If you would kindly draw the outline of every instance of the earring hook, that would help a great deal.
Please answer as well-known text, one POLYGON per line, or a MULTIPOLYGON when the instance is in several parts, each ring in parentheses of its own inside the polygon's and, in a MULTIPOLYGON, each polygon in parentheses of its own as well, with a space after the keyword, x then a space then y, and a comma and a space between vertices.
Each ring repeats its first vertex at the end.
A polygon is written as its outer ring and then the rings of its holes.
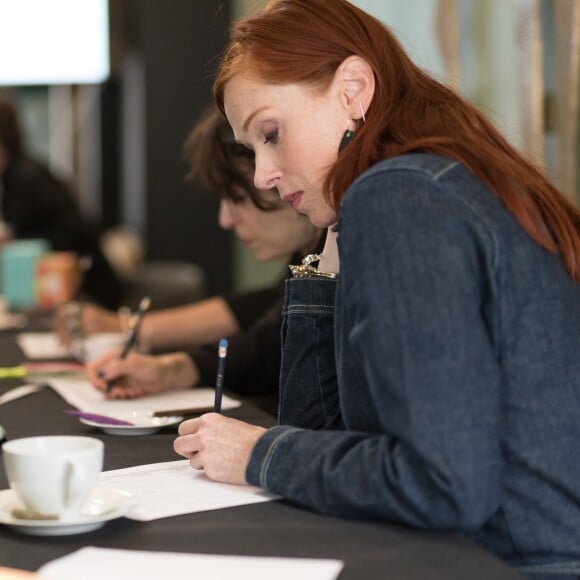
POLYGON ((366 123, 366 119, 364 110, 362 104, 362 103, 359 99, 359 106, 361 114, 361 117, 364 123, 365 121, 366 123))

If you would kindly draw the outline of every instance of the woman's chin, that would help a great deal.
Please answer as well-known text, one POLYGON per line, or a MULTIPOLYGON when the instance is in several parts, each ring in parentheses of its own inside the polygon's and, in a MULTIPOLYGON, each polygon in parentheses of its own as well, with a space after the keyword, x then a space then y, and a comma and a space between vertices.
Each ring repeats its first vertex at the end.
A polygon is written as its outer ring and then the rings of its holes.
POLYGON ((270 252, 261 250, 256 250, 253 252, 254 256, 258 261, 265 262, 271 261, 276 259, 280 256, 274 255, 270 252))
POLYGON ((316 227, 321 229, 325 229, 335 224, 337 220, 337 214, 330 207, 326 207, 318 210, 302 211, 301 213, 305 214, 309 219, 312 224, 316 227))

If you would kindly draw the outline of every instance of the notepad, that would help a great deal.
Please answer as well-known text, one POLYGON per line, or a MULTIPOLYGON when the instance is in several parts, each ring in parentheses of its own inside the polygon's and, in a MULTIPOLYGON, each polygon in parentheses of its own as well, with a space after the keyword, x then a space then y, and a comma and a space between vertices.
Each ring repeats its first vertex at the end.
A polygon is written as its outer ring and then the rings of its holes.
POLYGON ((25 333, 19 333, 16 340, 19 346, 22 350, 27 358, 32 360, 41 359, 64 359, 73 357, 73 354, 69 348, 61 344, 56 333, 48 332, 27 332, 25 333))
POLYGON ((187 460, 178 460, 104 472, 100 475, 99 486, 126 490, 134 495, 138 500, 137 504, 132 508, 126 517, 140 521, 147 521, 185 514, 269 501, 279 498, 257 487, 221 483, 210 480, 203 472, 192 469, 187 460))
POLYGON ((72 578, 87 580, 100 580, 104 578, 123 578, 123 580, 157 580, 161 578, 181 579, 246 580, 336 580, 343 567, 343 562, 338 560, 324 559, 286 558, 243 556, 187 554, 181 553, 125 550, 91 547, 85 547, 42 566, 37 572, 42 580, 60 580, 72 578))
MULTIPOLYGON (((106 399, 104 393, 93 386, 88 380, 77 377, 56 377, 50 379, 49 385, 64 399, 73 406, 82 411, 104 415, 110 415, 114 416, 118 413, 130 413, 134 411, 151 413, 180 408, 206 408, 213 405, 214 397, 214 389, 209 387, 174 390, 135 399, 123 400, 114 400, 106 399)), ((242 404, 231 397, 224 397, 222 403, 222 409, 227 410, 238 407, 242 404)))

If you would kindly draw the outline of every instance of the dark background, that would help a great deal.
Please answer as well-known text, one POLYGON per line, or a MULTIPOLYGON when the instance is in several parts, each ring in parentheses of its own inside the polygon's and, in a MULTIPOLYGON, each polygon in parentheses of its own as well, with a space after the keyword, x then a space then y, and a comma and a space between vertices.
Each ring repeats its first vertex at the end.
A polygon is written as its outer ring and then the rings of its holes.
POLYGON ((140 223, 148 251, 147 260, 185 260, 199 264, 206 272, 209 292, 229 291, 233 284, 233 235, 216 228, 218 201, 200 187, 186 182, 188 167, 183 158, 182 147, 189 130, 212 101, 212 84, 219 57, 227 39, 231 18, 231 2, 208 0, 110 0, 112 75, 103 87, 101 99, 102 133, 103 192, 101 213, 104 227, 122 223, 140 223))

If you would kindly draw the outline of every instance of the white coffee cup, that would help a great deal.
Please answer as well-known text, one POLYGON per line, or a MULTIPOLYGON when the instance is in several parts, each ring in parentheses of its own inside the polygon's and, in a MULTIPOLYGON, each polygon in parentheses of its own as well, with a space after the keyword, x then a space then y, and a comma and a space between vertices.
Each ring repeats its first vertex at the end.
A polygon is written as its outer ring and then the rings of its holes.
POLYGON ((126 340, 125 334, 121 333, 95 333, 87 336, 80 342, 75 341, 73 344, 73 350, 76 356, 85 362, 89 362, 94 360, 106 352, 112 349, 122 349, 126 340))
POLYGON ((103 464, 104 444, 96 438, 77 436, 38 436, 12 440, 3 444, 2 451, 6 474, 10 486, 24 505, 26 513, 25 517, 32 519, 57 519, 63 521, 77 521, 82 509, 96 485, 103 464))

